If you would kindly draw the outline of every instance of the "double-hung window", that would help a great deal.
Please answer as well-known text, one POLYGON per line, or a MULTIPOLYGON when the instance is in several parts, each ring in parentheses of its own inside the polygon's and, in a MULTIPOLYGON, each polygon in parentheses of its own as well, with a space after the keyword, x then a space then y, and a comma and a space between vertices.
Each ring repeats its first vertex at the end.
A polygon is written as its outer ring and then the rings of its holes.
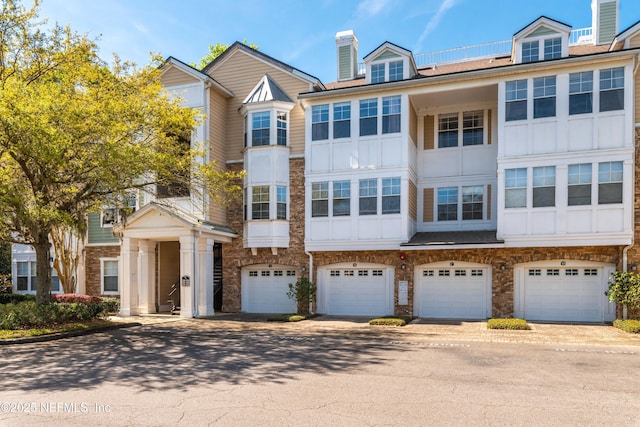
POLYGON ((378 105, 378 101, 376 97, 371 99, 360 100, 360 136, 375 135, 377 134, 377 123, 378 105))
POLYGON ((333 182, 333 216, 350 216, 350 204, 351 200, 350 195, 350 181, 346 180, 347 181, 337 181, 333 182))
POLYGON ((382 134, 395 133, 400 132, 401 106, 401 96, 382 97, 382 134))
POLYGON ((286 146, 287 144, 287 113, 279 111, 277 113, 277 145, 286 146))
POLYGON ((102 290, 103 294, 115 294, 119 293, 118 278, 118 260, 110 260, 102 259, 102 290))
POLYGON ((620 67, 621 68, 604 69, 600 71, 600 112, 618 110, 624 109, 624 68, 620 67))
POLYGON ((458 147, 458 113, 451 113, 449 114, 440 114, 438 121, 438 148, 458 147))
POLYGON ((270 112, 255 112, 252 116, 252 146, 262 146, 270 144, 270 112))
POLYGON ((328 139, 329 117, 329 105, 325 103, 325 105, 312 106, 312 141, 320 140, 324 140, 328 139))
POLYGON ((550 207, 555 206, 555 189, 556 171, 555 166, 548 166, 544 167, 533 167, 533 207, 550 207))
POLYGON ((438 189, 438 221, 456 221, 458 217, 457 215, 458 209, 458 187, 445 187, 438 189))
POLYGON ((382 63, 378 64, 373 64, 371 67, 371 83, 377 83, 384 82, 385 80, 385 63, 382 63))
MULTIPOLYGON (((29 291, 29 281, 30 271, 29 266, 30 264, 35 265, 35 263, 23 262, 16 262, 16 285, 18 291, 29 291)), ((35 274, 32 275, 35 276, 35 274)))
POLYGON ((377 215, 377 179, 363 179, 359 181, 359 215, 377 215))
POLYGON ((516 169, 505 169, 505 208, 519 208, 526 207, 527 177, 527 168, 518 168, 516 169))
POLYGON ((533 78, 534 94, 534 118, 552 117, 556 115, 556 76, 549 76, 547 77, 533 78))
POLYGON ((269 186, 253 186, 252 189, 252 220, 269 220, 269 200, 270 202, 269 186))
POLYGON ((568 166, 568 206, 591 205, 592 174, 592 165, 588 163, 584 164, 574 164, 568 166))
POLYGON ((317 182, 312 184, 312 217, 327 217, 328 215, 329 184, 328 182, 317 182))
POLYGON ((592 113, 593 95, 593 72, 591 71, 585 72, 571 73, 569 76, 569 115, 592 113))
POLYGON ((333 105, 333 139, 342 138, 346 138, 350 137, 351 121, 351 102, 343 102, 341 103, 337 103, 333 105))
POLYGON ((598 204, 607 204, 622 203, 623 166, 623 162, 604 162, 599 164, 598 187, 598 204))
POLYGON ((553 38, 544 40, 544 60, 556 59, 561 57, 561 49, 562 45, 561 38, 553 38))
POLYGON ((277 186, 276 191, 277 192, 276 197, 276 219, 281 220, 287 220, 287 186, 277 186))
POLYGON ((483 220, 483 210, 484 186, 464 186, 462 189, 462 220, 483 220))
POLYGON ((484 115, 482 109, 477 111, 465 112, 463 114, 463 146, 478 145, 483 145, 483 120, 484 115))
POLYGON ((389 81, 393 81, 402 80, 403 78, 403 61, 393 61, 389 63, 389 81))
POLYGON ((382 178, 382 214, 393 214, 400 213, 400 196, 401 190, 399 177, 395 177, 391 178, 382 178))
POLYGON ((527 79, 506 82, 506 94, 505 117, 506 121, 522 120, 527 118, 527 79))
POLYGON ((522 45, 522 63, 534 62, 539 60, 539 43, 537 40, 530 42, 524 42, 522 45))

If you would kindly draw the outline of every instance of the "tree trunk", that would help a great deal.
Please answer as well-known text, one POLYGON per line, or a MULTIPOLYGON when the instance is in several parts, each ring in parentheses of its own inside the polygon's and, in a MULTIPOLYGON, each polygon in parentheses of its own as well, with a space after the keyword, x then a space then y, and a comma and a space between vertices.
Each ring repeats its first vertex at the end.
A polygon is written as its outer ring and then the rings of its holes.
POLYGON ((34 245, 36 256, 36 281, 37 285, 36 290, 36 302, 39 304, 44 304, 50 302, 51 296, 51 273, 50 258, 51 254, 50 249, 49 233, 41 230, 38 235, 37 241, 34 245))

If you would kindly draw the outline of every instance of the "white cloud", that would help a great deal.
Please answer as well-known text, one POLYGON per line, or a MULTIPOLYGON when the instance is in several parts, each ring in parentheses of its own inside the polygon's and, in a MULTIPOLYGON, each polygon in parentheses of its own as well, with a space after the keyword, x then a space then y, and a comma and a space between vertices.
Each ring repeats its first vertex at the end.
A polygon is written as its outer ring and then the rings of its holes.
POLYGON ((436 29, 439 24, 441 19, 447 11, 461 1, 459 0, 444 0, 436 12, 429 21, 425 27, 417 42, 417 45, 415 51, 420 51, 423 43, 425 39, 432 31, 436 29))
POLYGON ((362 17, 371 17, 376 15, 380 13, 385 7, 391 3, 391 0, 362 0, 358 5, 356 11, 356 15, 362 17))

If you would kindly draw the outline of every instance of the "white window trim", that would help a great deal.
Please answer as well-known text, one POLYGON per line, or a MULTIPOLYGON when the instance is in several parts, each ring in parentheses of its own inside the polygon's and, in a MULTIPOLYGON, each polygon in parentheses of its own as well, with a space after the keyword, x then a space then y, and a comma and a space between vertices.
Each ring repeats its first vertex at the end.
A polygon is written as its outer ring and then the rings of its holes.
POLYGON ((488 123, 489 109, 490 108, 482 107, 475 108, 471 107, 463 110, 455 111, 439 111, 435 117, 434 132, 434 150, 470 149, 484 147, 490 145, 488 140, 490 123, 488 123), (469 113, 482 110, 483 114, 483 143, 481 144, 463 146, 464 131, 464 113, 469 113), (440 116, 449 114, 458 114, 458 127, 457 131, 458 135, 458 142, 457 146, 447 147, 439 147, 438 141, 439 133, 439 120, 440 116))
POLYGON ((103 295, 120 295, 121 288, 122 284, 121 282, 120 265, 120 257, 116 257, 114 258, 100 258, 100 271, 101 293, 103 295), (118 292, 110 291, 105 291, 104 286, 104 271, 105 273, 104 264, 105 262, 114 261, 118 263, 118 292))

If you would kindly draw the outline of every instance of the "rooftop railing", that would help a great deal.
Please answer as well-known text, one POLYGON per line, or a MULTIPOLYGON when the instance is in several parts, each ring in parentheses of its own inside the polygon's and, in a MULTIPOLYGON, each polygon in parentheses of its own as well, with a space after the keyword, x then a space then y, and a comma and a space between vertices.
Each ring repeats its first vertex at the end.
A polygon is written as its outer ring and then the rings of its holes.
MULTIPOLYGON (((512 48, 512 39, 500 41, 449 49, 416 54, 414 54, 414 60, 418 68, 460 62, 510 55, 512 48)), ((572 30, 569 39, 569 46, 575 45, 591 43, 593 39, 592 27, 572 30)), ((364 63, 358 63, 358 75, 365 75, 365 67, 364 63)))

